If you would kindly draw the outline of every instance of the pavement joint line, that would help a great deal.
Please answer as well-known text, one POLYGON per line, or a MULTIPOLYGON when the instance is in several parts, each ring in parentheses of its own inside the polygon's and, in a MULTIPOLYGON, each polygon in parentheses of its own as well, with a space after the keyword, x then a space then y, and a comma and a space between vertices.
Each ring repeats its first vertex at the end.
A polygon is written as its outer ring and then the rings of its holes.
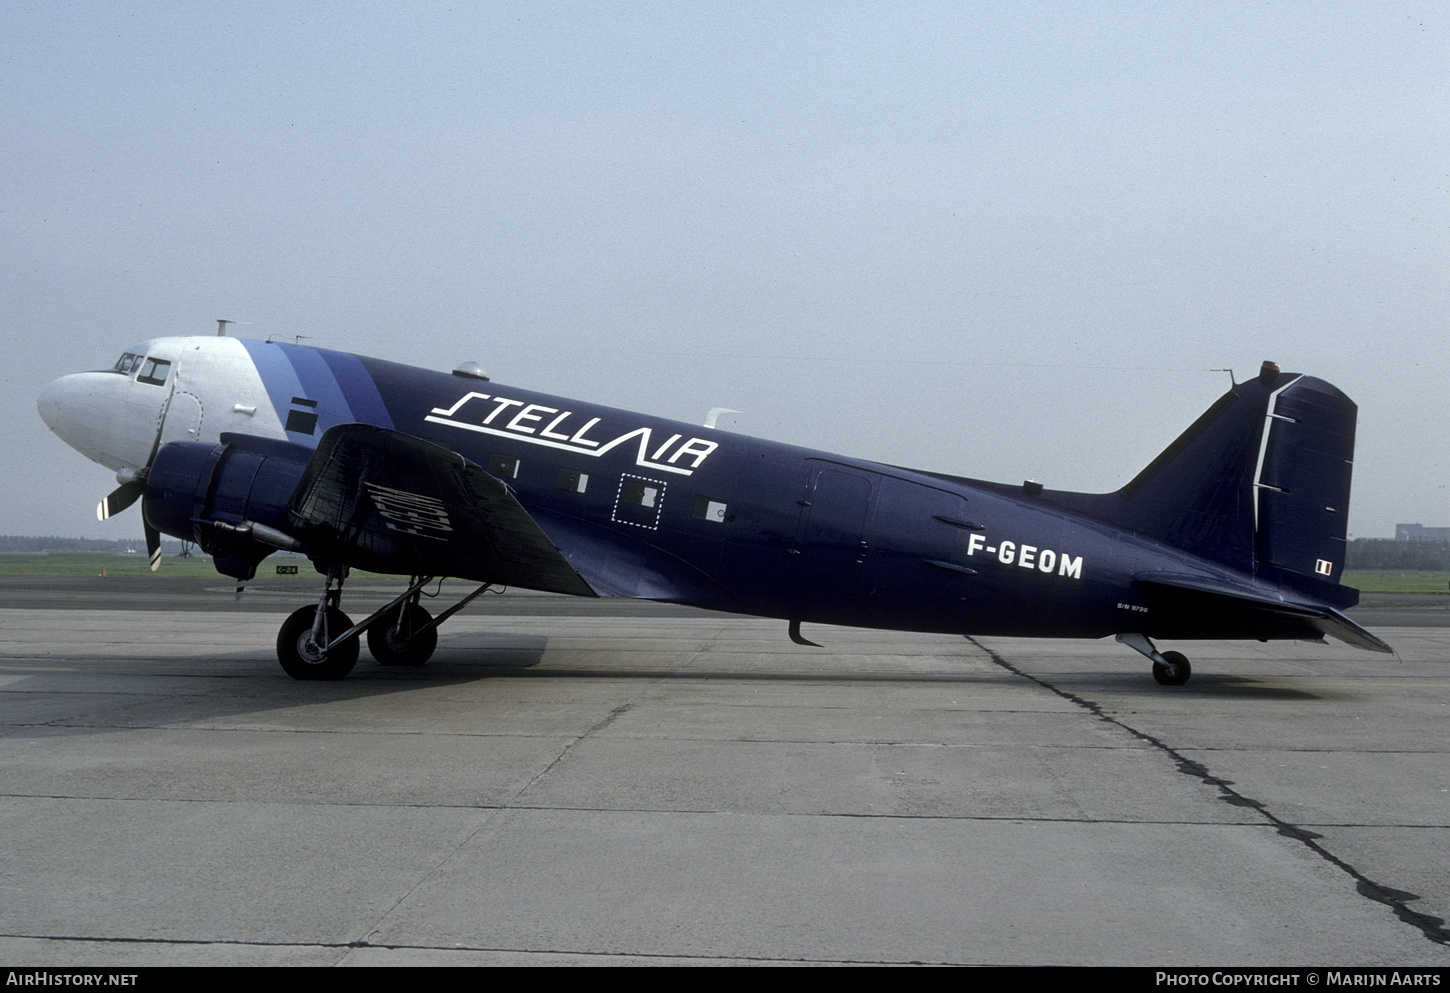
POLYGON ((500 806, 504 808, 512 808, 514 802, 561 763, 570 752, 582 741, 611 724, 622 714, 628 711, 640 698, 645 691, 641 690, 633 699, 620 704, 592 726, 565 743, 558 754, 550 762, 500 806))
MULTIPOLYGON (((558 733, 490 730, 463 730, 435 732, 390 728, 361 730, 356 728, 290 728, 255 725, 226 725, 194 724, 172 725, 143 724, 39 723, 0 723, 0 732, 10 729, 67 730, 100 732, 117 731, 153 731, 165 733, 255 734, 308 736, 313 735, 376 735, 435 739, 458 738, 562 739, 569 736, 558 733)), ((769 745, 773 744, 814 745, 825 747, 857 746, 865 748, 972 750, 1006 746, 1045 751, 1132 751, 1128 746, 1109 744, 1057 744, 990 742, 950 743, 895 740, 742 737, 729 735, 680 737, 669 735, 641 733, 621 736, 627 740, 674 740, 694 742, 722 742, 769 745)), ((1440 754, 1439 751, 1415 752, 1397 750, 1385 754, 1440 754)), ((601 729, 602 723, 585 734, 601 729)))
MULTIPOLYGON (((764 811, 743 812, 721 809, 666 807, 629 807, 599 808, 550 805, 514 804, 506 807, 498 803, 428 803, 337 801, 319 803, 297 800, 263 800, 198 797, 173 797, 164 799, 80 794, 50 794, 9 792, 0 794, 0 799, 112 802, 116 803, 235 804, 324 807, 376 807, 405 810, 468 810, 491 813, 506 811, 594 813, 601 814, 658 814, 690 817, 713 816, 743 816, 747 817, 927 821, 967 821, 1059 824, 1184 826, 1273 828, 1282 834, 1274 824, 1196 820, 1163 820, 1093 817, 1078 817, 993 814, 919 814, 911 813, 764 811)), ((1343 823, 1313 822, 1298 828, 1350 829, 1445 830, 1442 826, 1410 823, 1343 823)))
POLYGON ((0 939, 28 940, 66 942, 77 941, 116 944, 163 945, 193 946, 198 945, 214 945, 272 947, 326 948, 344 949, 357 946, 356 942, 307 942, 258 939, 194 938, 155 938, 120 936, 96 936, 6 933, 0 935, 0 939))
POLYGON ((150 938, 125 936, 35 935, 10 933, 0 935, 0 939, 127 945, 174 946, 221 946, 273 948, 320 949, 343 951, 361 950, 451 952, 518 955, 565 956, 602 959, 637 959, 671 961, 788 963, 842 965, 951 965, 959 963, 948 960, 869 959, 756 956, 743 954, 713 955, 648 952, 602 952, 561 949, 539 949, 457 944, 437 945, 369 942, 366 938, 349 941, 290 941, 259 939, 178 938, 150 938))
POLYGON ((1314 854, 1351 877, 1360 896, 1389 907, 1400 920, 1420 930, 1428 940, 1438 945, 1450 945, 1450 930, 1443 919, 1414 910, 1408 904, 1421 896, 1377 883, 1319 843, 1322 836, 1277 816, 1261 801, 1255 800, 1234 789, 1231 781, 1213 775, 1206 765, 1188 758, 1178 750, 1156 737, 1134 727, 1121 718, 1107 713, 1102 705, 1060 688, 1045 679, 1026 672, 1013 665, 1000 654, 968 635, 966 640, 984 652, 1001 668, 1033 682, 1084 709, 1100 720, 1116 725, 1162 752, 1174 761, 1180 772, 1220 790, 1220 799, 1231 805, 1253 809, 1284 837, 1301 843, 1314 854))
MULTIPOLYGON (((632 700, 620 704, 593 726, 564 744, 560 751, 547 765, 509 797, 495 806, 476 808, 486 812, 479 824, 446 853, 442 853, 433 867, 419 876, 391 905, 378 915, 374 924, 367 931, 368 935, 376 934, 384 925, 390 916, 424 886, 428 884, 450 861, 468 846, 504 812, 514 809, 514 802, 560 763, 578 743, 600 729, 606 727, 642 697, 645 692, 642 688, 632 700)), ((372 947, 364 941, 359 947, 372 947)))
MULTIPOLYGON (((421 888, 429 883, 444 866, 466 847, 504 812, 515 809, 514 802, 560 763, 578 743, 611 723, 642 697, 645 691, 641 688, 634 699, 618 705, 594 725, 565 743, 558 753, 547 765, 509 797, 495 806, 464 808, 486 811, 482 821, 446 853, 441 854, 436 864, 429 870, 419 875, 415 882, 378 916, 374 924, 367 930, 369 935, 375 934, 382 928, 389 917, 421 888)), ((353 947, 373 947, 365 941, 353 947)))
MULTIPOLYGON (((173 797, 164 799, 77 794, 35 794, 11 792, 0 794, 0 799, 187 804, 242 804, 287 806, 383 808, 403 810, 432 810, 437 809, 475 811, 491 816, 507 811, 619 814, 655 814, 688 817, 741 817, 962 822, 992 822, 1182 827, 1186 826, 1273 828, 1272 824, 1194 820, 1153 820, 1125 818, 973 814, 925 814, 890 812, 746 811, 716 808, 646 807, 621 807, 607 808, 553 805, 486 803, 424 803, 348 801, 313 802, 302 800, 267 800, 197 797, 173 797)), ((1315 825, 1333 827, 1426 827, 1422 825, 1315 825)))

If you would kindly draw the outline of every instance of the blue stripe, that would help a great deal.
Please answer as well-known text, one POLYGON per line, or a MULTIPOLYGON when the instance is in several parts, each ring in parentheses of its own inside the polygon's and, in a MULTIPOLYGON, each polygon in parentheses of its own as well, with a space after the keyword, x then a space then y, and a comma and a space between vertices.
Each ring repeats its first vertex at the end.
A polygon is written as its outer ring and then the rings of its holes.
POLYGON ((301 383, 291 364, 282 353, 280 346, 249 339, 239 339, 247 350, 267 391, 277 417, 285 424, 292 396, 303 395, 301 383))
POLYGON ((339 424, 362 422, 389 428, 393 426, 377 388, 357 358, 346 353, 321 351, 305 347, 240 339, 247 350, 264 384, 277 416, 284 426, 292 409, 315 411, 318 419, 313 434, 287 431, 288 439, 299 444, 314 445, 323 432, 339 424), (294 396, 315 401, 316 408, 298 407, 292 403, 294 396))
POLYGON ((326 350, 316 353, 321 356, 331 371, 335 380, 347 398, 355 421, 390 429, 394 426, 378 389, 360 360, 352 354, 326 350))

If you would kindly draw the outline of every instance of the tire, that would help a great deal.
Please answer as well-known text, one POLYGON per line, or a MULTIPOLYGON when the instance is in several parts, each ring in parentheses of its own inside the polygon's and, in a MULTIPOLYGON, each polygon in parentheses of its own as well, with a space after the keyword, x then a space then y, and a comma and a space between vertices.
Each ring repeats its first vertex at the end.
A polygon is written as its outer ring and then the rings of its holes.
MULTIPOLYGON (((340 680, 349 674, 355 665, 359 655, 359 642, 355 636, 338 645, 329 652, 322 652, 311 644, 311 631, 316 615, 316 606, 307 606, 299 609, 289 616, 280 629, 277 641, 277 654, 282 667, 287 674, 298 680, 340 680)), ((353 626, 347 615, 337 608, 327 608, 325 624, 329 638, 353 626)))
POLYGON ((1186 684, 1191 674, 1191 666, 1188 659, 1180 653, 1171 651, 1162 653, 1164 659, 1169 665, 1165 665, 1155 662, 1153 666, 1153 677, 1159 684, 1167 686, 1180 686, 1186 684))
POLYGON ((401 624, 396 613, 390 613, 380 618, 366 630, 369 651, 380 664, 388 666, 420 666, 427 662, 436 649, 438 636, 436 626, 416 634, 411 634, 431 621, 431 616, 427 610, 416 604, 407 604, 401 624), (411 636, 399 638, 394 632, 395 627, 400 627, 411 636))

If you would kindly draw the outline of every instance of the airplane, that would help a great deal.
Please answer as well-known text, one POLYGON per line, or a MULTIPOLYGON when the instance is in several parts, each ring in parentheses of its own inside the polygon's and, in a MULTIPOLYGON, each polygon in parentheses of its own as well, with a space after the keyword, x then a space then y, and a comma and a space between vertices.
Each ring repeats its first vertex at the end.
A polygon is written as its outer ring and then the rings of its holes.
POLYGON ((1342 612, 1358 602, 1358 591, 1339 584, 1344 564, 1357 406, 1333 385, 1265 363, 1256 378, 1237 383, 1121 490, 1096 494, 988 482, 844 457, 719 430, 640 414, 493 383, 471 362, 447 374, 332 350, 220 336, 160 337, 129 347, 110 370, 66 375, 44 387, 37 401, 42 420, 67 444, 116 473, 118 485, 97 507, 103 521, 140 500, 148 550, 157 568, 162 533, 199 544, 221 573, 244 583, 278 549, 304 553, 326 579, 317 603, 299 608, 281 625, 276 650, 283 670, 299 680, 340 680, 355 667, 363 634, 376 661, 386 665, 423 665, 436 648, 438 626, 489 588, 511 586, 578 596, 640 598, 786 620, 790 639, 806 646, 802 623, 966 635, 1115 638, 1148 658, 1158 684, 1183 685, 1192 671, 1183 653, 1158 650, 1152 639, 1336 639, 1375 652, 1393 649, 1342 612), (410 577, 400 596, 356 624, 339 607, 350 569, 410 577), (418 603, 425 586, 442 576, 482 584, 435 619, 418 603))

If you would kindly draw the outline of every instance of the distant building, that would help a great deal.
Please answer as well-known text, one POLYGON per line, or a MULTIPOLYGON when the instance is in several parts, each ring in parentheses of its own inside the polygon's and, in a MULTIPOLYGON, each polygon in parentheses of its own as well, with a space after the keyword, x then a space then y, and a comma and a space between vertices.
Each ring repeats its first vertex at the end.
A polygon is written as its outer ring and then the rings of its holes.
POLYGON ((1417 523, 1396 524, 1395 540, 1402 541, 1441 542, 1450 541, 1450 527, 1427 527, 1417 523))

